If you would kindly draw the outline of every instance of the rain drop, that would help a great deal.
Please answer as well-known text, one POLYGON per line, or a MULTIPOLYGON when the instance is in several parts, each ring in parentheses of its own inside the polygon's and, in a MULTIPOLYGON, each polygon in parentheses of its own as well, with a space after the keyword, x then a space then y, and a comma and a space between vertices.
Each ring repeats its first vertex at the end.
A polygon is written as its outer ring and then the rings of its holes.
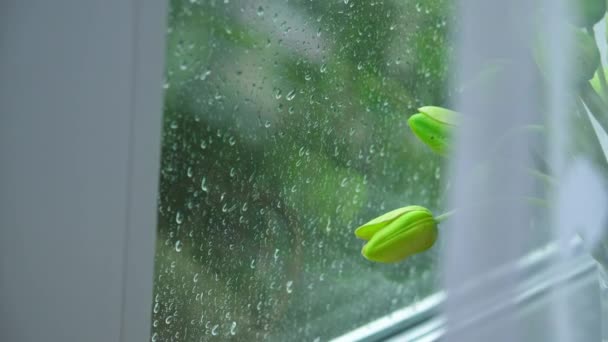
POLYGON ((295 89, 291 90, 287 95, 286 98, 288 101, 292 101, 295 98, 296 94, 296 90, 295 89))
POLYGON ((230 328, 230 334, 232 335, 236 335, 236 329, 237 323, 234 321, 233 321, 230 328))
POLYGON ((203 177, 201 181, 201 190, 205 192, 208 192, 208 188, 206 184, 206 177, 203 177))
POLYGON ((293 287, 292 289, 293 284, 293 280, 292 282, 291 280, 286 283, 286 289, 287 293, 292 293, 293 291, 293 287))
POLYGON ((207 77, 211 74, 211 70, 208 69, 200 75, 199 79, 202 81, 206 80, 207 77))
POLYGON ((181 240, 178 240, 175 244, 175 248, 176 252, 181 252, 183 244, 182 246, 182 244, 181 240))
POLYGON ((264 10, 262 6, 259 6, 257 10, 257 15, 259 16, 263 16, 264 14, 264 10))
POLYGON ((183 214, 179 211, 176 213, 175 220, 177 224, 181 224, 183 221, 183 214))

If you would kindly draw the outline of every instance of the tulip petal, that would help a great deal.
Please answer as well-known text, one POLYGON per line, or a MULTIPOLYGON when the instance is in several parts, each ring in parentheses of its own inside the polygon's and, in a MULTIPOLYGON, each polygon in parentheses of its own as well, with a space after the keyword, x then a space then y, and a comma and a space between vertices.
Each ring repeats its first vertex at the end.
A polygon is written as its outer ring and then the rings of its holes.
POLYGON ((425 114, 419 113, 411 116, 408 120, 408 124, 416 136, 427 145, 435 152, 441 155, 446 155, 449 151, 451 136, 453 128, 451 125, 445 124, 440 122, 425 114))
POLYGON ((370 221, 359 227, 355 231, 355 235, 359 238, 367 241, 371 239, 373 235, 393 221, 400 216, 408 212, 416 210, 420 210, 429 211, 426 208, 419 206, 412 205, 396 209, 382 215, 370 221))
POLYGON ((423 211, 413 211, 405 214, 392 222, 386 227, 373 236, 370 240, 363 248, 362 253, 365 258, 374 261, 388 263, 400 261, 414 254, 419 253, 428 249, 433 245, 437 237, 437 223, 428 210, 423 211))
POLYGON ((458 125, 459 119, 459 113, 445 108, 434 106, 425 106, 418 109, 419 112, 441 123, 450 125, 454 126, 458 125))

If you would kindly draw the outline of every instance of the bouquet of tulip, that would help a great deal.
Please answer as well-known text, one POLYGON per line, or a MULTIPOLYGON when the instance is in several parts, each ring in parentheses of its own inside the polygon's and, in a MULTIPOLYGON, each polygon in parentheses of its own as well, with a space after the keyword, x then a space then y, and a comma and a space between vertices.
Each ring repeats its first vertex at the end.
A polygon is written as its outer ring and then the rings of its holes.
MULTIPOLYGON (((570 0, 574 10, 568 19, 567 28, 571 38, 572 60, 571 83, 573 106, 583 116, 588 118, 608 163, 608 135, 605 131, 608 127, 608 85, 593 28, 605 16, 607 8, 606 0, 570 0)), ((355 235, 359 238, 367 241, 362 250, 362 255, 369 260, 384 263, 401 261, 414 254, 423 252, 432 247, 438 236, 438 225, 452 214, 452 211, 435 217, 426 207, 410 205, 386 213, 366 223, 355 230, 355 235)), ((459 123, 459 113, 448 109, 432 106, 420 107, 417 113, 409 117, 408 125, 418 139, 439 155, 448 156, 450 152, 450 140, 459 123)), ((535 50, 531 52, 541 75, 545 75, 544 67, 547 63, 544 42, 541 36, 535 50)), ((608 269, 608 241, 601 242, 592 251, 593 256, 608 269)), ((547 176, 537 172, 531 171, 536 175, 547 176)))

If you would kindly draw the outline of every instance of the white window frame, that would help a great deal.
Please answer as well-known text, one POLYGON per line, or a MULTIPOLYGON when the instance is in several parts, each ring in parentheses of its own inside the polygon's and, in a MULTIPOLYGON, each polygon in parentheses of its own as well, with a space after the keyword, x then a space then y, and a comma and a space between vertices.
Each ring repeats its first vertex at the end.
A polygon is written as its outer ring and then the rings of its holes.
POLYGON ((150 338, 157 195, 161 135, 163 62, 165 53, 167 2, 163 0, 46 1, 42 0, 9 0, 0 2, 0 136, 0 327, 0 341, 146 341, 150 338))

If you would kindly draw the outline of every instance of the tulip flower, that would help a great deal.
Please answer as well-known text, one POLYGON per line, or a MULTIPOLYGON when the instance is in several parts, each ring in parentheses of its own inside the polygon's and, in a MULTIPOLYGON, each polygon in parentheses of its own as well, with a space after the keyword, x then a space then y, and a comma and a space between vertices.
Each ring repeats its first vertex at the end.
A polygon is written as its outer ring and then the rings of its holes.
POLYGON ((408 206, 403 208, 397 209, 376 218, 356 229, 355 233, 357 237, 367 241, 362 250, 362 255, 369 260, 386 263, 401 261, 410 256, 427 250, 432 247, 436 240, 438 235, 437 226, 438 222, 429 210, 420 206, 408 206))
POLYGON ((606 0, 570 0, 568 4, 572 7, 568 12, 570 15, 568 19, 573 24, 579 27, 592 27, 593 25, 601 20, 606 12, 606 0))
MULTIPOLYGON (((572 45, 571 49, 572 53, 572 81, 574 85, 578 85, 585 84, 592 79, 596 71, 600 65, 600 52, 593 37, 586 33, 572 26, 569 25, 568 32, 572 40, 572 45)), ((549 50, 547 43, 548 39, 540 33, 537 38, 534 53, 534 58, 543 76, 548 79, 549 71, 547 67, 549 59, 547 54, 549 50)))
POLYGON ((411 116, 408 120, 408 124, 417 137, 435 152, 441 155, 445 155, 449 153, 451 136, 458 122, 458 113, 444 108, 431 106, 418 108, 419 112, 411 116))

